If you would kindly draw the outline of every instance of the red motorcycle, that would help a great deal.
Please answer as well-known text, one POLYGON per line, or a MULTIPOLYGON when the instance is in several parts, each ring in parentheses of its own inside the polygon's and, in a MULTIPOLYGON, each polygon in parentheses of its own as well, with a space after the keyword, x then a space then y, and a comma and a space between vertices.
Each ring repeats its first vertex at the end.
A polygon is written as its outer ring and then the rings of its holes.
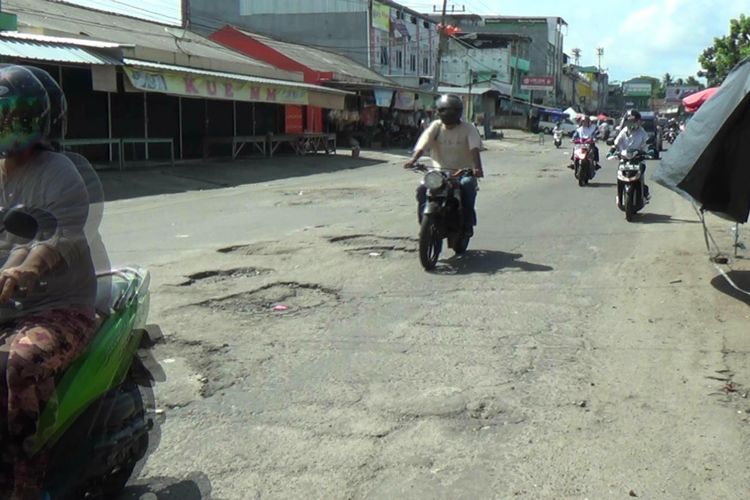
POLYGON ((578 185, 582 187, 594 178, 595 172, 594 156, 593 153, 596 139, 590 138, 581 139, 577 138, 573 140, 574 144, 574 151, 573 155, 574 167, 574 173, 575 177, 578 181, 578 185))

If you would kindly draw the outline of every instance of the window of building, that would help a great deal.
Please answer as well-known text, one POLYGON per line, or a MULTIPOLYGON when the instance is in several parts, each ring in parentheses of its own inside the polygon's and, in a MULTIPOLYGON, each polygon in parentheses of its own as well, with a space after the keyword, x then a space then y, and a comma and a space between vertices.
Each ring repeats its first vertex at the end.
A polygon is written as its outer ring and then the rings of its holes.
POLYGON ((411 23, 416 25, 417 23, 417 18, 415 16, 411 16, 411 23))
POLYGON ((388 66, 389 62, 389 60, 388 47, 381 47, 380 52, 380 64, 383 66, 388 66))
POLYGON ((423 57, 423 75, 429 75, 430 73, 430 71, 429 58, 425 57, 424 59, 423 57))
POLYGON ((397 51, 396 52, 396 67, 398 68, 402 68, 403 66, 403 52, 399 50, 397 51))
POLYGON ((424 21, 423 23, 423 27, 426 29, 430 29, 430 26, 428 21, 424 21))
POLYGON ((417 59, 416 55, 411 55, 410 58, 410 71, 412 72, 416 72, 417 68, 417 59))
POLYGON ((402 20, 404 16, 402 11, 397 11, 396 15, 397 19, 402 20))

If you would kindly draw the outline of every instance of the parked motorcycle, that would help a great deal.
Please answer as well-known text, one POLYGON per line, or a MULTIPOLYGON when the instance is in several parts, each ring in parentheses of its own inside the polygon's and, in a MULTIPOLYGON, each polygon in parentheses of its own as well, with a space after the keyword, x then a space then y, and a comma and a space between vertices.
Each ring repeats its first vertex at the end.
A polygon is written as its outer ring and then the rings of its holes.
POLYGON ((669 144, 673 144, 676 139, 677 135, 676 131, 672 129, 669 129, 666 133, 665 137, 667 141, 669 144))
POLYGON ((636 213, 642 209, 645 205, 646 201, 642 176, 645 169, 644 160, 654 158, 642 151, 636 150, 629 150, 622 152, 616 152, 608 157, 608 159, 619 159, 620 162, 617 176, 617 190, 616 203, 619 209, 625 212, 625 217, 628 222, 632 222, 636 213))
POLYGON ((419 258, 424 269, 428 271, 435 268, 442 249, 443 239, 447 240, 448 245, 457 255, 461 255, 467 250, 472 233, 472 228, 464 223, 464 216, 459 181, 463 176, 473 176, 473 171, 469 169, 464 169, 451 176, 449 172, 443 171, 433 159, 433 168, 421 163, 416 164, 413 170, 425 173, 421 182, 426 188, 426 201, 421 217, 419 236, 419 258))
POLYGON ((593 138, 580 139, 576 138, 574 141, 574 173, 575 177, 578 181, 578 185, 582 187, 586 185, 589 181, 593 179, 595 175, 595 168, 593 158, 593 150, 595 142, 593 138))
MULTIPOLYGON (((150 431, 154 425, 153 393, 151 389, 158 366, 150 356, 148 349, 162 337, 158 326, 146 324, 149 307, 149 272, 140 268, 120 268, 98 275, 97 316, 97 332, 86 352, 77 359, 56 381, 56 397, 41 411, 34 452, 48 450, 50 458, 44 487, 52 499, 117 498, 139 462, 149 449, 150 431)), ((3 230, 28 240, 43 232, 55 232, 57 220, 47 212, 20 207, 2 210, 3 230)), ((23 296, 15 298, 9 306, 23 310, 23 296)))
POLYGON ((553 132, 553 138, 554 144, 556 148, 560 148, 562 143, 563 132, 562 129, 554 129, 553 132))

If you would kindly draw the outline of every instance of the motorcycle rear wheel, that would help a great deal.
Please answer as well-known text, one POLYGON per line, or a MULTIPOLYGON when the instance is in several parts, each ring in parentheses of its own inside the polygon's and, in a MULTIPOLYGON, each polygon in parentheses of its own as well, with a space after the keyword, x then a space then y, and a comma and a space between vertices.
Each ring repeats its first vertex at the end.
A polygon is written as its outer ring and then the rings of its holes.
POLYGON ((424 216, 421 224, 419 236, 419 253, 420 261, 424 269, 428 271, 433 270, 437 263, 442 247, 442 239, 438 236, 433 217, 429 216, 424 216))

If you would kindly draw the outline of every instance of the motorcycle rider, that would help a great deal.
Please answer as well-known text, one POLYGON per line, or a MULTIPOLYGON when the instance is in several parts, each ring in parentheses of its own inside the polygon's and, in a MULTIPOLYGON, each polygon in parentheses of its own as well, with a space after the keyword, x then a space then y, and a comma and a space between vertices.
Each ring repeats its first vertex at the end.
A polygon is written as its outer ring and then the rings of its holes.
POLYGON ((40 414, 46 404, 54 398, 55 380, 88 346, 94 334, 95 315, 96 279, 84 232, 88 211, 88 197, 83 180, 69 159, 45 147, 50 127, 50 101, 44 87, 29 69, 18 66, 0 67, 0 196, 4 207, 20 205, 45 210, 57 219, 54 234, 40 234, 31 242, 5 232, 0 235, 0 245, 7 257, 0 271, 0 492, 10 493, 13 500, 39 499, 49 456, 43 452, 32 454, 40 414), (19 289, 29 290, 19 309, 7 305, 19 289), (39 290, 34 290, 41 277, 46 284, 39 290))
MULTIPOLYGON (((581 139, 581 140, 590 139, 597 139, 599 131, 596 125, 591 123, 590 117, 584 114, 583 118, 579 120, 580 125, 573 135, 572 140, 581 139)), ((601 168, 599 164, 599 152, 595 142, 592 145, 592 156, 595 168, 595 170, 599 170, 601 168)), ((571 163, 568 168, 573 169, 575 168, 574 161, 575 150, 571 154, 571 163)))
POLYGON ((556 121, 552 131, 553 135, 553 136, 559 133, 562 134, 563 132, 561 126, 561 121, 557 120, 559 121, 556 121))
MULTIPOLYGON (((624 126, 616 138, 610 152, 613 153, 616 151, 624 152, 628 150, 633 150, 646 151, 648 147, 648 134, 641 125, 641 115, 636 109, 631 109, 626 112, 624 119, 624 126)), ((650 192, 645 180, 645 175, 646 167, 643 163, 640 168, 641 172, 641 180, 644 190, 644 197, 646 201, 650 200, 650 192)))
MULTIPOLYGON (((471 236, 477 220, 475 210, 477 187, 476 178, 484 177, 480 152, 482 146, 480 134, 472 124, 462 121, 463 103, 460 97, 448 93, 440 97, 436 103, 439 120, 435 120, 427 130, 423 132, 417 142, 413 155, 403 168, 412 168, 427 149, 431 150, 431 156, 442 168, 450 171, 454 176, 460 170, 469 168, 473 169, 473 176, 462 176, 459 181, 461 192, 465 222, 471 236)), ((417 190, 418 214, 420 223, 426 200, 426 187, 421 184, 417 190)))

